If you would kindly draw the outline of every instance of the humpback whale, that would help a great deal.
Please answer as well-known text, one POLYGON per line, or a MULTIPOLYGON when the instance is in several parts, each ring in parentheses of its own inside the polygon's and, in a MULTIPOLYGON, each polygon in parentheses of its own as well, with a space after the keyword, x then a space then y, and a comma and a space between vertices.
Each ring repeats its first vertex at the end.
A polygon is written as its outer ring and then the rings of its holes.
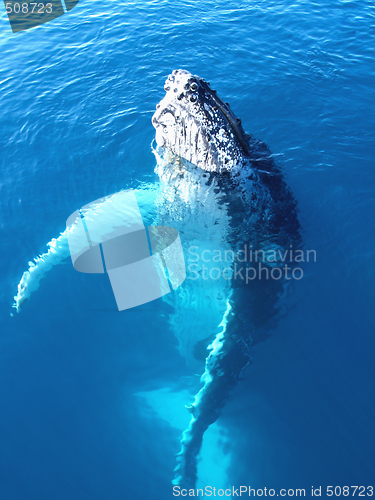
POLYGON ((300 226, 297 216, 296 202, 269 150, 265 144, 245 133, 240 121, 205 80, 184 70, 174 70, 165 83, 166 94, 157 106, 151 122, 155 128, 157 146, 164 154, 165 162, 159 161, 157 170, 164 188, 164 197, 159 214, 164 223, 174 224, 190 251, 194 246, 194 277, 177 290, 174 296, 176 311, 173 321, 180 343, 180 352, 192 364, 202 351, 196 348, 203 342, 209 350, 202 379, 203 386, 188 409, 192 415, 190 424, 183 434, 174 484, 187 488, 193 488, 197 479, 197 459, 205 430, 218 419, 221 410, 251 359, 250 346, 266 337, 268 321, 278 313, 278 304, 290 279, 286 276, 281 276, 284 263, 280 257, 291 248, 297 249, 301 245, 300 226), (228 263, 220 257, 229 253, 234 256, 242 252, 240 262, 244 261, 250 247, 252 254, 260 255, 259 269, 263 276, 254 277, 255 267, 245 266, 239 270, 234 258, 228 273, 228 263), (210 252, 218 257, 213 268, 206 268, 206 280, 203 274, 203 266, 210 252), (217 325, 206 321, 208 308, 217 325), (202 304, 195 307, 195 319, 192 310, 199 297, 202 304), (187 304, 190 314, 188 318, 182 313, 187 304))
MULTIPOLYGON (((205 432, 217 419, 252 358, 251 346, 267 338, 271 320, 280 314, 281 302, 291 281, 290 271, 294 264, 290 252, 301 247, 301 229, 297 215, 297 204, 271 152, 263 142, 245 133, 240 120, 205 80, 185 70, 174 70, 165 83, 165 95, 157 106, 151 122, 156 129, 154 150, 158 182, 141 186, 135 193, 145 222, 174 227, 179 231, 186 262, 187 276, 180 288, 162 298, 174 306, 169 318, 170 327, 178 340, 178 350, 194 374, 201 374, 201 385, 193 401, 186 401, 186 408, 192 417, 181 439, 181 450, 177 457, 174 484, 186 488, 194 488, 197 480, 197 460, 205 432)), ((50 242, 48 251, 30 263, 19 284, 14 306, 18 312, 48 270, 69 257, 68 233, 75 228, 68 228, 50 242)), ((103 231, 107 231, 106 204, 110 203, 120 212, 127 209, 121 203, 121 196, 114 195, 95 209, 103 215, 103 231)))

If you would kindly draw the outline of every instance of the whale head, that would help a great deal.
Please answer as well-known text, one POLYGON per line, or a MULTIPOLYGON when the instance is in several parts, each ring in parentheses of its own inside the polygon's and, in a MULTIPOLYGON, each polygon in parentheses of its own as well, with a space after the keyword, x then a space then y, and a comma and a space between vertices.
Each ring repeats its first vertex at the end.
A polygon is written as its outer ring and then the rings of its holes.
POLYGON ((205 80, 184 70, 175 70, 168 76, 164 87, 166 94, 157 106, 151 121, 156 130, 156 143, 161 147, 168 149, 174 154, 207 171, 219 173, 229 171, 242 164, 244 159, 248 154, 248 138, 241 125, 241 121, 233 114, 228 104, 223 102, 205 80))

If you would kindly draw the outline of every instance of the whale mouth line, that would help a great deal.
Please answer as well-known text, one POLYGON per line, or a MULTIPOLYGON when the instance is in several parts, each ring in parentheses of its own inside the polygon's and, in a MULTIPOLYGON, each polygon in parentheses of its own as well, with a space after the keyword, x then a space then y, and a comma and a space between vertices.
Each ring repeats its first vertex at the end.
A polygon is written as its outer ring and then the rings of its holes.
POLYGON ((230 109, 226 109, 222 102, 215 94, 210 94, 218 107, 227 119, 232 128, 232 129, 236 136, 245 154, 249 156, 249 151, 248 146, 244 138, 239 129, 238 125, 238 121, 233 114, 230 109))

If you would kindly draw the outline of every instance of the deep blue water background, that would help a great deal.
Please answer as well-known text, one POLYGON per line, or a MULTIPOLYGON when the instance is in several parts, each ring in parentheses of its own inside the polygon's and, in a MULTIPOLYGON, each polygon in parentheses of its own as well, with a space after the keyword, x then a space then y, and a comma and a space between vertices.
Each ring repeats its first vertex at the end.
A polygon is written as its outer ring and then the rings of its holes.
POLYGON ((29 260, 46 250, 45 243, 64 229, 66 218, 79 207, 105 195, 154 179, 154 158, 149 147, 154 135, 150 117, 163 94, 163 81, 172 69, 181 67, 205 77, 240 117, 246 131, 264 140, 278 157, 299 205, 306 248, 317 250, 317 262, 306 266, 305 276, 295 287, 288 312, 267 341, 254 347, 254 361, 219 422, 230 432, 230 484, 282 488, 375 484, 375 377, 374 258, 375 170, 374 165, 375 9, 371 1, 311 1, 195 2, 82 0, 69 14, 38 28, 13 35, 4 11, 1 7, 0 122, 1 171, 0 176, 1 243, 0 338, 0 499, 170 499, 175 454, 179 449, 180 432, 143 405, 135 393, 167 387, 184 387, 181 378, 189 374, 175 347, 177 343, 167 324, 168 307, 160 300, 119 314, 106 276, 78 274, 69 264, 53 268, 18 316, 10 317, 13 294, 29 260))

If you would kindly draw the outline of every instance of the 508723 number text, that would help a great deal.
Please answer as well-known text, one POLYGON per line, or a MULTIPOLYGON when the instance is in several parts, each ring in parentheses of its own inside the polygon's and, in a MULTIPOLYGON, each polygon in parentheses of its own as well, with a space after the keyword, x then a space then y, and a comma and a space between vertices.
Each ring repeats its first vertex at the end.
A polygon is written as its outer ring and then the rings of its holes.
POLYGON ((20 13, 26 14, 29 13, 37 13, 41 14, 44 13, 48 13, 48 14, 52 13, 52 3, 43 4, 45 3, 16 3, 6 2, 6 11, 8 14, 13 13, 17 14, 20 13))

